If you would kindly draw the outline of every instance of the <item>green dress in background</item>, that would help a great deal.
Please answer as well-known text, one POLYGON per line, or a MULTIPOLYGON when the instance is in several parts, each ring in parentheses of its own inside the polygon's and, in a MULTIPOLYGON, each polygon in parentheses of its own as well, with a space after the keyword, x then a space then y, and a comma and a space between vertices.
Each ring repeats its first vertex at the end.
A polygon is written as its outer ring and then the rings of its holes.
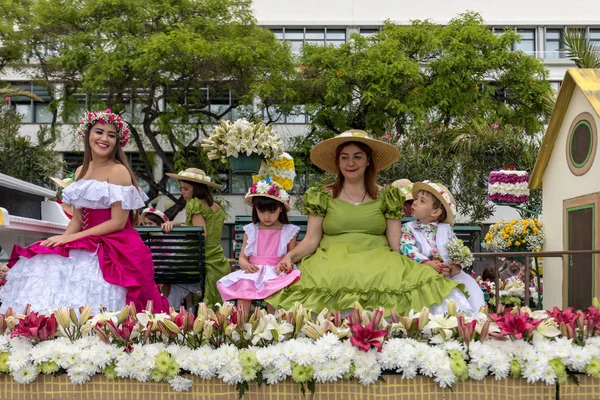
POLYGON ((204 218, 206 226, 205 248, 206 272, 204 301, 209 307, 213 307, 215 303, 223 303, 216 286, 218 280, 231 272, 230 265, 225 257, 221 242, 222 232, 226 216, 226 214, 220 202, 215 202, 222 207, 217 211, 214 211, 207 205, 198 198, 193 198, 186 203, 186 225, 191 226, 193 225, 192 221, 193 215, 200 214, 204 218))
POLYGON ((450 292, 457 292, 458 283, 445 278, 428 266, 422 265, 390 249, 385 235, 386 219, 401 219, 404 199, 399 189, 389 186, 380 191, 380 198, 356 205, 334 198, 322 188, 311 188, 304 194, 304 213, 323 216, 323 237, 315 253, 303 258, 298 267, 302 273, 300 280, 265 300, 274 307, 288 309, 296 302, 300 302, 308 309, 319 312, 325 307, 332 311, 340 311, 352 308, 355 302, 359 302, 366 308, 384 307, 388 316, 390 308, 404 314, 413 309, 419 312, 423 306, 439 305, 450 292))

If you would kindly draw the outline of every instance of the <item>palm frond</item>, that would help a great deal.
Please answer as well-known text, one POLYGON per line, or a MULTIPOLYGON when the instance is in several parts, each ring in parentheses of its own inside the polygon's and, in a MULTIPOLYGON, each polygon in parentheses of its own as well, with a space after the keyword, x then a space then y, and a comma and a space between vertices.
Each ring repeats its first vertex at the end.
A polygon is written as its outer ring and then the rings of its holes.
POLYGON ((596 48, 593 42, 586 39, 585 31, 581 29, 565 29, 563 32, 563 39, 565 48, 559 50, 566 50, 568 58, 575 62, 576 66, 579 68, 600 68, 600 49, 596 48))
POLYGON ((32 99, 36 101, 42 102, 43 100, 39 97, 33 93, 16 88, 9 86, 5 86, 7 87, 0 88, 0 97, 5 98, 5 97, 16 96, 24 96, 32 99))

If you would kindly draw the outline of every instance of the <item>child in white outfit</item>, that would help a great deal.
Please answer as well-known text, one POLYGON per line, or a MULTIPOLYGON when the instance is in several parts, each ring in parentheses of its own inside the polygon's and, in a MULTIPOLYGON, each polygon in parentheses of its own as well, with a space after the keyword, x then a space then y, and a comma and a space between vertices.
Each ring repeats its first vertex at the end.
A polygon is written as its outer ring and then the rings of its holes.
POLYGON ((448 242, 457 239, 452 228, 456 211, 454 198, 445 186, 428 181, 414 183, 412 190, 414 201, 411 207, 412 215, 416 220, 402 225, 401 252, 412 259, 428 266, 456 281, 464 284, 465 288, 469 295, 469 304, 476 313, 485 303, 482 290, 474 279, 463 271, 461 266, 452 262, 445 247, 448 242))

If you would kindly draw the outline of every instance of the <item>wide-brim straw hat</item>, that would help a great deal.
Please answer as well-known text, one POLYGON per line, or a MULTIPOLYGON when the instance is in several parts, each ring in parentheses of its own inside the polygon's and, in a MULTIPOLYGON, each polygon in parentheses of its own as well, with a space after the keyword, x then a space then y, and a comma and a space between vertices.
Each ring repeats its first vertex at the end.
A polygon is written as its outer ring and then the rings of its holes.
POLYGON ((210 187, 221 188, 221 185, 211 182, 211 178, 202 170, 197 168, 188 168, 187 170, 181 171, 177 174, 170 173, 166 173, 167 176, 180 180, 191 182, 194 182, 206 185, 210 187))
POLYGON ((71 178, 66 178, 63 180, 58 178, 52 177, 50 177, 51 180, 56 183, 59 187, 63 188, 63 189, 67 187, 74 182, 73 181, 71 178))
POLYGON ((400 155, 399 149, 393 145, 376 139, 370 138, 366 132, 361 130, 349 130, 330 139, 325 140, 317 144, 312 150, 310 154, 311 161, 320 168, 330 173, 337 174, 339 170, 338 160, 336 160, 336 149, 341 145, 348 142, 360 142, 366 144, 373 150, 372 157, 375 167, 376 172, 383 170, 390 166, 397 161, 400 155))
POLYGON ((161 211, 153 207, 148 207, 143 210, 141 214, 142 217, 147 214, 151 214, 155 215, 165 222, 169 221, 169 218, 161 211))
POLYGON ((447 218, 441 222, 453 225, 456 214, 456 203, 453 196, 446 187, 440 183, 436 183, 426 180, 422 182, 417 182, 413 184, 412 191, 413 198, 416 198, 418 193, 421 191, 425 191, 430 193, 440 201, 446 212, 447 218))
POLYGON ((405 200, 413 200, 414 198, 412 193, 412 189, 413 183, 408 179, 400 179, 395 181, 390 185, 397 188, 401 190, 405 197, 405 200))

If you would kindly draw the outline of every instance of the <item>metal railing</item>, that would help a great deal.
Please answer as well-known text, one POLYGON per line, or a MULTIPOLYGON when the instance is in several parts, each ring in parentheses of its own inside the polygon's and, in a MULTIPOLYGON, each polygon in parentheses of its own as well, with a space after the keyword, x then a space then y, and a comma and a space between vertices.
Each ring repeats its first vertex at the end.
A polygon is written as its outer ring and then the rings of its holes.
MULTIPOLYGON (((524 277, 525 283, 524 304, 528 307, 530 298, 530 289, 529 285, 530 281, 530 262, 532 257, 537 262, 537 258, 554 258, 575 255, 585 255, 600 254, 600 250, 565 250, 561 251, 526 252, 489 252, 473 253, 474 259, 481 258, 494 258, 495 278, 495 296, 496 306, 500 305, 499 270, 499 258, 506 258, 525 257, 525 275, 524 277)), ((538 308, 543 307, 541 299, 541 290, 539 278, 539 272, 537 276, 538 292, 538 308)))

